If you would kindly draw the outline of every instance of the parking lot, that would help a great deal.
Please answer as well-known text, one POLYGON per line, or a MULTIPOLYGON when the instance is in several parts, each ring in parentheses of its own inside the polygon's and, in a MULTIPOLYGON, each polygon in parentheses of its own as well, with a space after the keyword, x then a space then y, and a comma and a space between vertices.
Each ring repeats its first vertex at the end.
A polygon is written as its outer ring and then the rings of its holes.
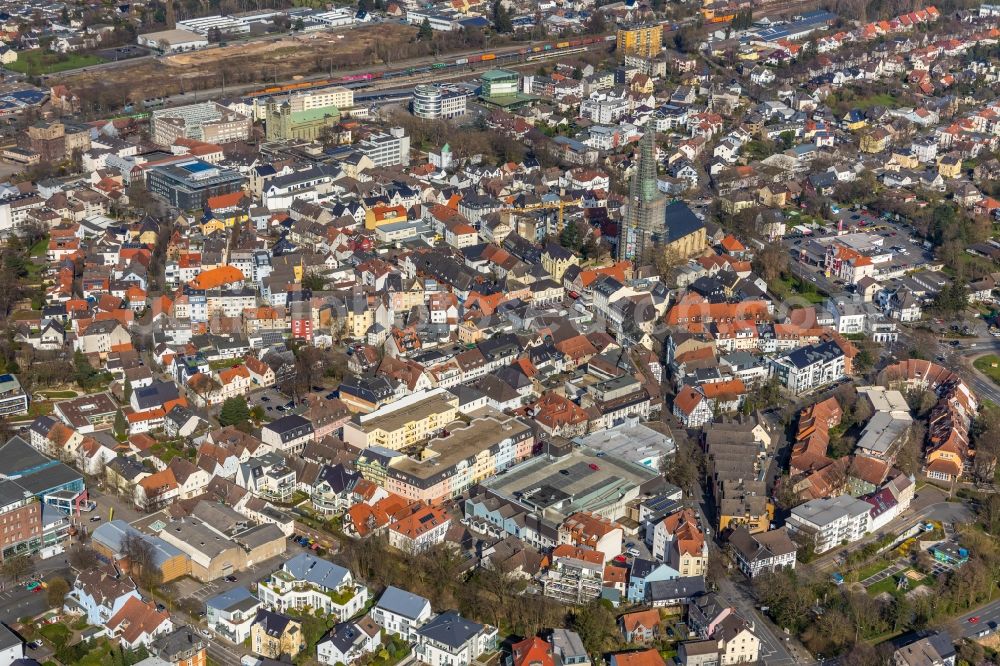
POLYGON ((267 578, 287 561, 302 551, 300 547, 288 540, 286 552, 276 557, 251 565, 244 571, 236 572, 231 575, 236 580, 228 580, 224 577, 216 580, 203 583, 190 578, 182 578, 175 583, 178 599, 193 598, 203 603, 208 599, 229 590, 239 587, 245 587, 255 592, 258 582, 267 578))
POLYGON ((97 52, 96 54, 107 61, 118 61, 148 56, 151 55, 151 51, 137 45, 125 45, 118 47, 105 49, 97 52))
MULTIPOLYGON (((834 238, 848 234, 869 234, 871 245, 878 245, 879 249, 874 254, 878 256, 876 276, 883 280, 897 279, 907 273, 923 268, 934 259, 933 253, 926 249, 919 240, 914 238, 912 231, 907 225, 877 217, 867 212, 842 209, 834 216, 835 220, 826 226, 807 229, 794 226, 794 217, 788 220, 788 232, 782 242, 788 249, 797 267, 809 274, 825 279, 823 249, 817 254, 817 246, 827 246, 834 238)), ((843 284, 836 277, 830 276, 828 281, 837 285, 843 284)))
POLYGON ((259 406, 263 408, 265 413, 266 419, 271 420, 277 419, 292 414, 301 413, 304 409, 304 405, 292 405, 292 398, 274 388, 267 388, 251 394, 247 396, 248 405, 252 408, 259 406))

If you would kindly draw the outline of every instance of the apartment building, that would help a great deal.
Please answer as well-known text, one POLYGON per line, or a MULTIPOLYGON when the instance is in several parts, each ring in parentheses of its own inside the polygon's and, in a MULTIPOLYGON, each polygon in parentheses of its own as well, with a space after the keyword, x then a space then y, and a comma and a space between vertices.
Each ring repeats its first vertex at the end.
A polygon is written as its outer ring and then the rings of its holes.
POLYGON ((417 630, 432 617, 432 610, 430 602, 425 598, 405 590, 392 586, 388 586, 370 612, 372 619, 388 633, 398 636, 407 641, 415 641, 417 634, 417 630))
POLYGON ((385 489, 409 500, 435 503, 455 496, 528 458, 534 447, 534 432, 528 424, 516 418, 500 415, 474 419, 468 425, 454 424, 449 429, 430 441, 417 457, 403 456, 394 459, 386 471, 385 489))
POLYGON ((426 440, 440 432, 458 416, 458 398, 444 389, 434 389, 419 392, 385 405, 368 414, 358 415, 343 425, 343 440, 354 448, 361 450, 374 446, 378 446, 392 450, 399 450, 426 440))
POLYGON ((172 146, 178 139, 187 138, 217 144, 222 144, 249 139, 253 121, 250 118, 215 102, 204 102, 185 106, 154 110, 151 116, 151 138, 156 144, 166 147, 172 146))
POLYGON ((782 385, 794 394, 799 395, 832 383, 846 376, 846 368, 847 360, 843 350, 835 341, 828 340, 795 349, 771 361, 774 374, 782 385))
POLYGON ((581 604, 599 597, 603 586, 604 556, 601 552, 564 544, 555 548, 552 553, 552 564, 543 579, 543 591, 544 595, 566 603, 581 604))
POLYGON ((814 541, 816 553, 823 553, 843 543, 850 543, 858 540, 870 531, 870 513, 872 506, 864 501, 845 494, 834 498, 823 498, 809 501, 793 509, 787 521, 788 530, 793 534, 800 534, 814 541))
POLYGON ((438 615, 419 629, 415 654, 419 661, 430 666, 468 666, 480 655, 495 650, 498 632, 496 627, 480 624, 464 618, 456 611, 448 611, 438 615))
POLYGON ((661 52, 662 48, 663 30, 660 24, 655 25, 624 27, 617 30, 617 38, 616 42, 617 50, 620 54, 638 56, 644 58, 653 58, 661 52))
POLYGON ((753 578, 760 574, 786 568, 794 569, 796 562, 797 545, 790 539, 785 528, 755 534, 751 534, 747 529, 741 526, 736 529, 729 538, 729 543, 739 569, 749 578, 753 578))
POLYGON ((258 598, 265 607, 280 612, 291 609, 300 610, 307 607, 313 610, 322 610, 326 615, 335 617, 339 621, 345 621, 360 612, 368 598, 367 588, 354 580, 350 572, 346 569, 309 553, 301 553, 285 563, 265 581, 258 582, 258 598))

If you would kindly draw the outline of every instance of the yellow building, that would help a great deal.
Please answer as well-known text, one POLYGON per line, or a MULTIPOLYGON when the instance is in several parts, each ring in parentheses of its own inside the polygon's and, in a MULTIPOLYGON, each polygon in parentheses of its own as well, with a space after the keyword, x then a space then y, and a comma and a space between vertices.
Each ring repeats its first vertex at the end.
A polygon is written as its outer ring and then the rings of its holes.
POLYGON ((701 255, 707 249, 707 235, 705 227, 701 227, 671 240, 663 245, 662 250, 667 253, 680 259, 684 260, 701 255))
POLYGON ((223 232, 226 228, 225 224, 222 220, 215 218, 211 218, 198 225, 203 235, 208 236, 219 232, 223 232))
POLYGON ((887 168, 904 169, 918 169, 919 163, 917 158, 910 150, 894 150, 887 168))
POLYGON ((385 225, 407 221, 407 216, 406 209, 402 206, 375 206, 365 210, 365 228, 370 230, 385 225))
POLYGON ((346 314, 346 334, 355 339, 359 339, 363 338, 368 330, 374 323, 374 311, 366 306, 362 308, 356 308, 348 307, 346 314))
POLYGON ((360 451, 373 446, 379 446, 393 450, 400 450, 426 440, 442 430, 458 416, 458 398, 442 388, 415 393, 391 404, 385 405, 355 421, 344 423, 343 441, 360 451))
POLYGON ((579 265, 579 261, 575 254, 559 245, 550 242, 541 258, 543 268, 557 281, 561 281, 564 274, 569 267, 575 265, 579 265))
POLYGON ((940 157, 937 162, 938 172, 942 178, 950 179, 957 178, 961 175, 962 169, 962 161, 958 156, 949 154, 940 157))
POLYGON ((459 341, 464 344, 475 344, 484 338, 485 334, 482 328, 477 324, 475 320, 470 319, 462 322, 459 326, 457 330, 459 341))
POLYGON ((637 26, 626 28, 620 28, 617 33, 617 49, 621 55, 636 55, 641 57, 650 58, 657 56, 662 51, 662 40, 663 34, 662 25, 656 24, 647 26, 637 26))
POLYGON ((883 128, 878 128, 863 135, 860 141, 860 151, 868 153, 880 153, 889 148, 891 135, 883 128))
POLYGON ((283 655, 294 657, 305 648, 305 640, 299 622, 283 615, 263 609, 259 609, 251 629, 251 649, 258 655, 272 659, 277 659, 283 655))
POLYGON ((752 534, 766 532, 769 528, 771 517, 767 512, 757 515, 720 513, 719 524, 719 531, 724 532, 728 529, 734 529, 739 526, 743 526, 752 534))

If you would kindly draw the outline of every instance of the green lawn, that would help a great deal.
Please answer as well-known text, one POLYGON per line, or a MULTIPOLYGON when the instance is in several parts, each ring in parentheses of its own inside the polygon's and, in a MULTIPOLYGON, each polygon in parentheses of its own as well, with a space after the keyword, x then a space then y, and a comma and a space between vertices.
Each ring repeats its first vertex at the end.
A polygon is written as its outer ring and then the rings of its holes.
POLYGON ((188 458, 193 457, 194 451, 188 447, 181 441, 168 441, 164 442, 158 442, 149 448, 162 462, 169 464, 175 457, 188 458))
POLYGON ((49 239, 48 239, 47 235, 35 243, 29 250, 29 256, 34 257, 40 257, 45 255, 47 251, 49 239))
POLYGON ((773 282, 769 286, 772 292, 783 299, 795 296, 803 299, 811 304, 820 304, 824 302, 825 297, 817 291, 816 287, 812 283, 804 282, 798 278, 792 275, 783 275, 781 279, 773 282))
POLYGON ((989 377, 995 383, 1000 385, 1000 357, 995 354, 990 354, 977 358, 974 362, 974 367, 981 372, 989 377))
POLYGON ((227 359, 212 361, 209 364, 211 370, 220 370, 233 367, 243 362, 244 358, 234 358, 232 359, 227 359))
POLYGON ((68 639, 72 632, 66 625, 60 624, 50 624, 42 627, 39 632, 45 639, 54 645, 64 644, 68 639))
POLYGON ((37 75, 53 73, 91 66, 105 62, 99 56, 87 54, 58 54, 40 49, 18 52, 18 61, 4 66, 10 70, 31 75, 37 75))
POLYGON ((895 96, 887 93, 882 93, 855 101, 851 104, 856 108, 866 110, 876 106, 882 106, 891 108, 895 106, 897 102, 895 96))
POLYGON ((857 578, 859 582, 864 580, 882 571, 890 566, 890 563, 885 561, 877 561, 866 566, 860 569, 856 572, 857 578))
POLYGON ((886 592, 894 596, 897 592, 897 582, 899 574, 895 576, 887 578, 867 588, 867 592, 874 597, 886 592))

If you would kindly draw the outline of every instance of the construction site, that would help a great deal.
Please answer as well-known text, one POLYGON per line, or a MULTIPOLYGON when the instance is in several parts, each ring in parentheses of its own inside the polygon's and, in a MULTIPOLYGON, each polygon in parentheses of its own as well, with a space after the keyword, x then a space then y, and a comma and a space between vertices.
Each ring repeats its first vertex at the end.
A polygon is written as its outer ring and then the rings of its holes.
POLYGON ((112 66, 99 66, 51 76, 47 83, 65 85, 82 96, 99 95, 104 89, 127 91, 128 102, 136 103, 155 98, 217 88, 227 85, 239 87, 276 81, 286 81, 312 73, 362 68, 367 65, 383 65, 385 59, 403 58, 412 48, 424 46, 415 42, 416 28, 396 23, 382 23, 377 25, 361 26, 344 31, 288 35, 252 41, 244 41, 202 50, 117 63, 112 66))

